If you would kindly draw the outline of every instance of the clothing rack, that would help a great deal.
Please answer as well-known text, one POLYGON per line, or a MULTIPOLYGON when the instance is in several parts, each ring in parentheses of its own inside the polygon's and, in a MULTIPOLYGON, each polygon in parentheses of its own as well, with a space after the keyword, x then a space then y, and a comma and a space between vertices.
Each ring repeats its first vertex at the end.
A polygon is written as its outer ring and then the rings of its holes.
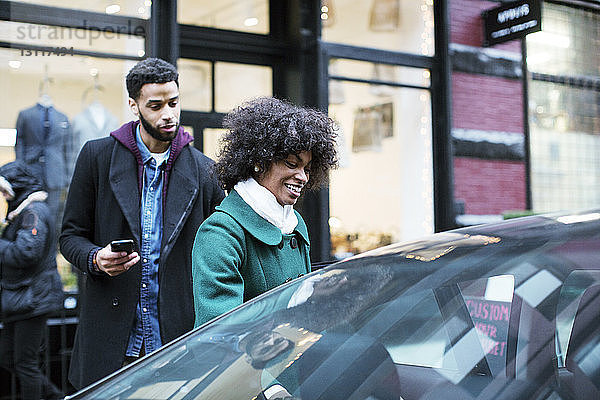
POLYGON ((103 86, 99 84, 99 74, 97 73, 93 76, 94 80, 94 81, 93 85, 85 89, 82 95, 82 103, 83 107, 87 102, 87 98, 91 90, 92 94, 92 102, 98 101, 98 96, 99 92, 104 91, 104 87, 103 86))

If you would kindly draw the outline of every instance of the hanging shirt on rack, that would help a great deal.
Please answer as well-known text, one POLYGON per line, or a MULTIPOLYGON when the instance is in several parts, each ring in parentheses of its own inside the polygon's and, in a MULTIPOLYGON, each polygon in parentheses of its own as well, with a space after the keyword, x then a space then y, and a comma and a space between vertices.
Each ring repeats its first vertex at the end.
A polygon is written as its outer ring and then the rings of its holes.
POLYGON ((95 101, 90 104, 80 113, 74 117, 72 121, 73 141, 72 153, 69 158, 71 166, 71 170, 73 170, 75 162, 82 147, 87 141, 106 136, 111 132, 117 129, 119 125, 117 118, 110 113, 100 102, 95 101))

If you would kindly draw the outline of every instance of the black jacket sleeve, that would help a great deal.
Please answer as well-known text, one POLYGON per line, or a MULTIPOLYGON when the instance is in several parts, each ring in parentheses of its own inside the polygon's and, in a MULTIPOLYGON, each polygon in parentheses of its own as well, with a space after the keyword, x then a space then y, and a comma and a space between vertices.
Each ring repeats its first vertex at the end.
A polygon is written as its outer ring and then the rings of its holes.
POLYGON ((95 219, 97 180, 97 171, 94 165, 92 147, 90 141, 84 145, 80 153, 75 167, 66 202, 59 242, 61 251, 64 257, 76 267, 86 274, 89 270, 90 254, 99 247, 92 242, 94 233, 95 219))
POLYGON ((4 266, 11 269, 30 268, 40 263, 44 256, 44 251, 49 233, 48 224, 43 215, 34 207, 28 206, 18 217, 16 217, 14 223, 19 225, 14 241, 10 241, 6 239, 0 239, 0 263, 4 266))

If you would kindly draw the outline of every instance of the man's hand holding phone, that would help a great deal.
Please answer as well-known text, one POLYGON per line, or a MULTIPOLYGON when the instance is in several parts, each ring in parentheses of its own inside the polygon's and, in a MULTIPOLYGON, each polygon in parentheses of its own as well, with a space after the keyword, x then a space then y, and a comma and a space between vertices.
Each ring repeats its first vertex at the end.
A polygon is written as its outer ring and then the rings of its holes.
POLYGON ((105 272, 110 276, 116 276, 126 271, 141 260, 138 253, 133 250, 133 240, 119 240, 112 242, 105 247, 99 250, 96 254, 95 261, 98 269, 105 272))

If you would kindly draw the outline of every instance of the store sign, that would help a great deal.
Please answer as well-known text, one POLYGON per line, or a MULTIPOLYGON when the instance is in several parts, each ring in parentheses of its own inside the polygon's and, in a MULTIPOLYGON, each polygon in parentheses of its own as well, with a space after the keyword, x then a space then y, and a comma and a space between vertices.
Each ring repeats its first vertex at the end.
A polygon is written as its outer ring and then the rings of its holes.
POLYGON ((521 0, 504 4, 498 7, 483 12, 482 15, 484 22, 484 39, 483 46, 489 46, 523 37, 529 33, 536 32, 541 30, 541 5, 540 0, 521 0))

